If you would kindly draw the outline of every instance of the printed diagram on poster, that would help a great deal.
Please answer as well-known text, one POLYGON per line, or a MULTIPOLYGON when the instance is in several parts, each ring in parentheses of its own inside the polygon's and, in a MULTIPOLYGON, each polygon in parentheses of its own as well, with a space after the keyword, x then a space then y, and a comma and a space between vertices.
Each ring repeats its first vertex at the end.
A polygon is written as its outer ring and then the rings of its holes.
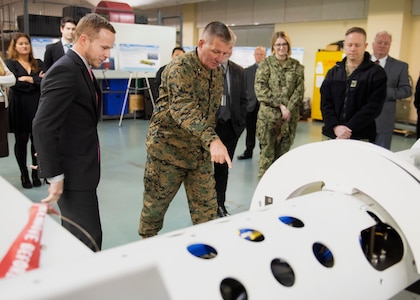
POLYGON ((160 67, 160 57, 159 46, 155 45, 126 44, 119 44, 119 70, 125 71, 144 72, 156 72, 160 67))
MULTIPOLYGON (((163 65, 170 62, 172 50, 176 45, 176 28, 172 27, 150 25, 138 24, 130 24, 111 22, 117 32, 116 38, 114 46, 111 50, 110 56, 98 69, 94 69, 94 74, 97 79, 103 79, 106 73, 107 79, 113 78, 118 79, 125 79, 129 77, 132 72, 137 78, 146 77, 154 77, 158 69, 163 65), (142 32, 142 35, 133 35, 133 32, 142 32)), ((31 40, 35 57, 44 60, 44 54, 46 46, 51 43, 58 41, 61 38, 43 37, 31 37, 31 40)))

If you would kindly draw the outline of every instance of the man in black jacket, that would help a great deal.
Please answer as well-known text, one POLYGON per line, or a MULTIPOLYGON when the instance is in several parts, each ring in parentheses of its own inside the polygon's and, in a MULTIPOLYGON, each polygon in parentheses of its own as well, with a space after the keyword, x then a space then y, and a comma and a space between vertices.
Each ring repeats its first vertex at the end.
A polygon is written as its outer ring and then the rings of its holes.
POLYGON ((60 31, 62 35, 61 39, 55 43, 50 44, 46 46, 46 49, 44 55, 44 60, 46 71, 51 67, 53 63, 63 56, 67 51, 69 49, 73 46, 75 34, 75 31, 77 23, 75 19, 70 17, 63 17, 60 21, 60 31))
POLYGON ((366 33, 364 29, 359 27, 352 27, 346 33, 344 44, 345 58, 335 66, 329 70, 323 83, 320 90, 321 94, 321 107, 324 123, 322 134, 330 139, 353 139, 369 141, 373 143, 375 141, 376 131, 375 119, 381 112, 386 96, 386 91, 387 77, 383 68, 379 65, 371 61, 369 53, 365 51, 367 46, 366 39, 366 33))
POLYGON ((101 98, 101 90, 90 68, 99 68, 103 61, 110 57, 110 52, 114 45, 116 32, 114 28, 107 19, 97 14, 92 13, 86 15, 79 21, 76 30, 74 47, 52 66, 41 81, 41 95, 37 112, 33 121, 33 134, 38 156, 38 169, 42 178, 47 178, 50 183, 48 190, 48 196, 40 201, 51 206, 58 202, 61 214, 64 218, 61 224, 95 252, 101 250, 102 232, 98 203, 97 189, 100 179, 100 150, 97 127, 100 116, 101 98), (67 219, 79 225, 84 231, 77 228, 67 219))
POLYGON ((252 158, 253 150, 255 146, 256 140, 256 127, 257 117, 260 105, 255 94, 254 86, 255 80, 256 71, 260 62, 265 59, 266 55, 266 50, 263 46, 259 46, 255 48, 254 53, 255 63, 244 70, 244 78, 247 98, 248 102, 247 106, 246 125, 246 148, 243 154, 239 155, 237 159, 242 160, 252 158))
MULTIPOLYGON (((224 74, 224 90, 221 103, 216 116, 216 132, 227 149, 230 157, 232 159, 240 136, 245 127, 247 101, 245 89, 244 75, 244 71, 242 67, 229 60, 231 52, 222 63, 224 74)), ((216 188, 218 207, 217 215, 220 217, 228 216, 229 214, 225 206, 226 194, 229 172, 227 163, 220 164, 214 162, 214 175, 216 184, 216 188)))

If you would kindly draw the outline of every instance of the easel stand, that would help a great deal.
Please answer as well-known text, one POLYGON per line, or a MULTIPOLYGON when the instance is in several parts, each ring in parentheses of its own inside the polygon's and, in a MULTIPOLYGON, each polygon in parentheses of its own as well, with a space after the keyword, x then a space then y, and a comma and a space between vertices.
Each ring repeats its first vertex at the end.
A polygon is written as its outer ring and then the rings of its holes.
MULTIPOLYGON (((125 94, 124 100, 120 114, 119 127, 121 127, 124 113, 126 107, 129 94, 130 90, 131 83, 133 76, 132 72, 130 72, 129 78, 126 89, 125 94)), ((148 77, 146 75, 145 79, 146 83, 146 87, 142 88, 135 88, 136 92, 138 90, 147 90, 149 93, 150 98, 152 103, 153 109, 155 109, 155 105, 154 100, 151 89, 148 77)), ((137 72, 136 74, 136 79, 137 77, 137 72)))

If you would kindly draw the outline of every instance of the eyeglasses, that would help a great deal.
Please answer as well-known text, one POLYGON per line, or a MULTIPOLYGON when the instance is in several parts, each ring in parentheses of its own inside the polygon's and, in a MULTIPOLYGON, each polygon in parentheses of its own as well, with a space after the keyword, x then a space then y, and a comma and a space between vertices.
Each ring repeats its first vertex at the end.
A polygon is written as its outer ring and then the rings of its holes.
POLYGON ((288 43, 278 43, 273 45, 276 47, 280 47, 278 48, 283 47, 288 47, 288 43))

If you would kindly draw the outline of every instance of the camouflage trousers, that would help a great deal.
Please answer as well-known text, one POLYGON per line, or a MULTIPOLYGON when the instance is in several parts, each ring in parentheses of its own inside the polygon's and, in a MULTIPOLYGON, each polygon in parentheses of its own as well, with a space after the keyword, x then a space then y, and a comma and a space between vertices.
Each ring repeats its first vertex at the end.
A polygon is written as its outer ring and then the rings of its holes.
POLYGON ((165 162, 148 155, 145 168, 144 179, 144 185, 143 206, 140 217, 139 233, 143 238, 154 236, 162 229, 164 220, 164 215, 183 182, 186 191, 191 219, 194 225, 208 221, 216 218, 217 210, 217 201, 214 176, 210 161, 199 163, 200 167, 208 163, 210 167, 203 167, 192 170, 178 167, 165 162))
POLYGON ((268 168, 281 156, 290 150, 294 140, 297 125, 297 121, 285 122, 280 118, 275 121, 264 120, 259 118, 257 121, 257 135, 260 145, 260 153, 258 177, 260 180, 268 168))

